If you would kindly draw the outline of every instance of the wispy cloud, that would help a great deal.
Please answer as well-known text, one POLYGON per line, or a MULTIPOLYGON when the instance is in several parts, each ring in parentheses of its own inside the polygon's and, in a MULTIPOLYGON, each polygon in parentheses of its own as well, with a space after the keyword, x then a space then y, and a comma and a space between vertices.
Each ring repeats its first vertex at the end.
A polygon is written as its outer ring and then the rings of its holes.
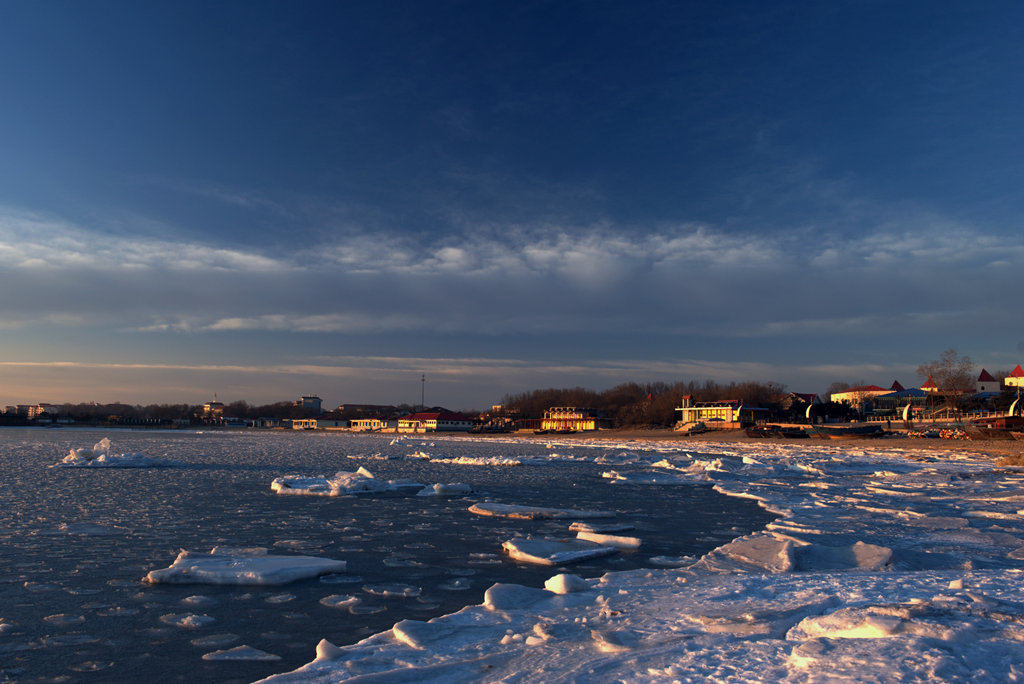
POLYGON ((519 334, 601 333, 625 330, 694 337, 748 339, 801 335, 876 335, 894 327, 929 332, 956 325, 954 312, 993 311, 991 293, 1023 286, 1024 237, 1008 238, 922 212, 901 213, 854 237, 803 228, 784 234, 764 235, 697 224, 670 224, 641 228, 604 222, 586 225, 488 225, 439 238, 418 233, 349 231, 324 241, 270 254, 246 247, 226 249, 191 240, 119 238, 40 214, 0 209, 0 266, 10 269, 9 296, 0 306, 6 327, 104 325, 116 330, 152 333, 286 332, 373 335, 425 331, 489 335, 519 334))
POLYGON ((421 329, 430 325, 432 317, 410 315, 392 314, 385 311, 378 314, 345 314, 299 315, 276 314, 245 318, 224 318, 197 329, 209 331, 265 330, 272 331, 307 332, 348 332, 355 333, 388 332, 421 329))
POLYGON ((137 271, 278 271, 292 268, 293 264, 253 251, 220 248, 199 243, 152 239, 147 237, 130 239, 120 235, 87 229, 47 215, 0 208, 0 266, 17 269, 46 271, 81 270, 112 272, 137 271))

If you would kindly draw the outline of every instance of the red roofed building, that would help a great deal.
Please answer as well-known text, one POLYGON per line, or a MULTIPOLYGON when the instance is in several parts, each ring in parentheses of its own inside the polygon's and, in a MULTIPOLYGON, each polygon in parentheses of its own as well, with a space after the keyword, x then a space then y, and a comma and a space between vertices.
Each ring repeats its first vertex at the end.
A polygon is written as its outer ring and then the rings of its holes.
POLYGON ((469 431, 473 426, 473 420, 463 415, 445 410, 414 413, 399 419, 397 431, 401 433, 417 433, 447 431, 469 431))
POLYGON ((940 392, 939 388, 930 375, 927 380, 920 388, 926 392, 937 394, 940 392))
POLYGON ((1024 370, 1019 363, 1007 378, 1004 379, 1004 384, 1008 387, 1024 387, 1024 370))
POLYGON ((975 388, 977 393, 983 393, 1000 392, 1001 390, 1000 383, 990 374, 983 368, 976 382, 976 386, 975 388))

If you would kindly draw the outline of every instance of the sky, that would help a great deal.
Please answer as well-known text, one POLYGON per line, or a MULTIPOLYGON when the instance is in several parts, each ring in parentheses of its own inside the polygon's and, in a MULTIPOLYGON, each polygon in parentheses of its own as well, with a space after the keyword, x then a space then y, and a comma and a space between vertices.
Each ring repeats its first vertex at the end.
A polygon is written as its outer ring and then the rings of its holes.
POLYGON ((832 382, 920 385, 915 369, 951 348, 994 373, 1024 362, 1020 300, 1024 282, 1024 87, 1024 6, 1017 2, 953 3, 871 0, 845 2, 369 1, 0 1, 0 404, 51 402, 200 403, 212 399, 269 403, 316 393, 328 407, 346 403, 402 403, 485 409, 508 394, 549 387, 607 388, 628 381, 776 382, 791 391, 823 393, 832 382))

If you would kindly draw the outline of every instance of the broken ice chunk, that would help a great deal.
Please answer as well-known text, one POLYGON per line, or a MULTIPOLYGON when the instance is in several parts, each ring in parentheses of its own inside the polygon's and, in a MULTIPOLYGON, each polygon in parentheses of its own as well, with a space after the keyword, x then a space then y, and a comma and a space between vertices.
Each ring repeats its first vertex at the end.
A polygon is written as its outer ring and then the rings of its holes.
POLYGON ((618 552, 617 548, 576 539, 559 540, 545 539, 532 539, 516 538, 503 543, 502 548, 512 559, 523 562, 544 565, 557 565, 582 561, 613 554, 618 552))
POLYGON ((577 533, 577 538, 582 540, 589 541, 604 545, 611 546, 621 549, 635 549, 639 548, 641 544, 641 540, 636 537, 612 535, 585 531, 581 531, 577 533))
POLYGON ((246 645, 242 645, 231 649, 225 650, 220 650, 205 654, 201 657, 205 661, 254 661, 269 662, 281 660, 281 657, 246 645))
POLYGON ((194 583, 236 585, 279 585, 302 579, 333 573, 344 572, 346 561, 307 556, 268 555, 265 548, 242 549, 223 547, 216 547, 208 554, 182 550, 170 567, 149 572, 143 580, 150 583, 172 583, 181 584, 194 583))
POLYGON ((446 484, 438 483, 431 486, 428 486, 418 492, 417 496, 423 497, 428 496, 448 496, 472 494, 473 490, 471 485, 460 483, 452 483, 446 484))

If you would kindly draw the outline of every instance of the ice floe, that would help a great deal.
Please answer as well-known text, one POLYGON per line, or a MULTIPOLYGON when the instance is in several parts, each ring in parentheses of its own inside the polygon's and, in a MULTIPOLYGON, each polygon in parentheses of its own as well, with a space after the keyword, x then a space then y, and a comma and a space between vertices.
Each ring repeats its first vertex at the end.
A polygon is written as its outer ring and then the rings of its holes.
POLYGON ((450 483, 446 484, 438 483, 431 486, 426 487, 417 493, 417 496, 423 497, 430 496, 455 496, 472 494, 474 491, 472 486, 464 483, 450 483))
POLYGON ((521 519, 550 519, 573 518, 599 518, 614 517, 616 513, 608 511, 592 511, 533 506, 487 502, 482 502, 473 505, 469 508, 470 512, 478 515, 502 517, 521 519))
POLYGON ((168 459, 152 458, 139 453, 125 453, 119 454, 111 451, 111 443, 109 438, 103 438, 91 448, 85 448, 71 449, 69 454, 52 467, 126 468, 176 467, 182 465, 180 462, 168 459))
POLYGON ((337 496, 410 490, 423 490, 424 484, 407 481, 389 481, 376 479, 367 469, 361 467, 355 471, 339 471, 332 476, 307 476, 291 475, 275 478, 271 483, 271 490, 279 494, 288 495, 337 496))
POLYGON ((641 545, 641 538, 629 536, 614 535, 592 531, 582 530, 577 532, 577 538, 582 540, 596 543, 607 546, 612 546, 621 549, 638 549, 641 545))
POLYGON ((558 565, 578 562, 613 554, 618 552, 618 548, 580 539, 550 539, 516 538, 502 543, 502 548, 511 559, 523 562, 542 565, 558 565))
POLYGON ((614 470, 602 472, 602 477, 610 480, 614 483, 619 483, 649 485, 693 485, 693 480, 689 478, 669 474, 645 472, 641 473, 623 473, 614 470))
POLYGON ((242 645, 226 650, 220 650, 202 655, 202 660, 207 661, 259 661, 268 662, 281 660, 281 657, 246 645, 242 645))
POLYGON ((172 564, 167 568, 150 571, 144 579, 147 583, 241 585, 279 585, 302 579, 345 571, 347 561, 307 556, 269 555, 266 548, 245 548, 215 547, 208 553, 199 553, 182 550, 172 564))

